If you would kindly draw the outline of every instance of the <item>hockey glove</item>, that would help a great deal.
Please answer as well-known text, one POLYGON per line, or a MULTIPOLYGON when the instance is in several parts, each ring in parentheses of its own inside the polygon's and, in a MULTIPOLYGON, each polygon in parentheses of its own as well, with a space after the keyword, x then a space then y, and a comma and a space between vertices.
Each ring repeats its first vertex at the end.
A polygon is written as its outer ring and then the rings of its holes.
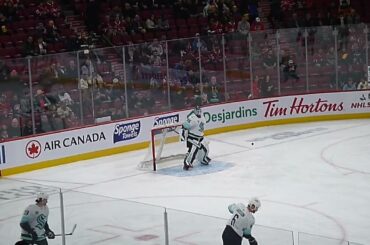
POLYGON ((55 237, 55 235, 53 231, 49 230, 47 231, 45 232, 47 233, 45 233, 49 240, 50 239, 54 239, 55 237))
POLYGON ((53 239, 55 238, 55 234, 54 233, 49 227, 48 222, 46 222, 44 227, 46 232, 45 231, 45 235, 49 238, 47 239, 53 239))
POLYGON ((250 245, 258 245, 257 241, 256 240, 253 236, 249 235, 244 235, 245 238, 248 239, 250 245))

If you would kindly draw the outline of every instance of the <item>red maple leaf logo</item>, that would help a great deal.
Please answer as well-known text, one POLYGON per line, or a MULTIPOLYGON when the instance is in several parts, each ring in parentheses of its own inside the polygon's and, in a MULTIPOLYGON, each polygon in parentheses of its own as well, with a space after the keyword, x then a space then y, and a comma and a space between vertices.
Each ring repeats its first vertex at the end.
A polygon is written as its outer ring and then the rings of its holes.
POLYGON ((39 150, 39 147, 37 146, 33 143, 32 143, 31 147, 28 148, 29 153, 30 155, 37 154, 38 154, 39 150))

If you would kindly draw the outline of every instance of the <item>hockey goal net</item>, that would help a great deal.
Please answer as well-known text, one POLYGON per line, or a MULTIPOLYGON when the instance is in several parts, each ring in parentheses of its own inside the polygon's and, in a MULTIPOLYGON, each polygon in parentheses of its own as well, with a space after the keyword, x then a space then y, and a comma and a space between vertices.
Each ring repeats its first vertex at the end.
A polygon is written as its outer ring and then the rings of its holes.
POLYGON ((170 162, 176 161, 177 163, 182 161, 185 156, 186 150, 185 142, 181 142, 181 124, 169 124, 167 125, 163 125, 156 127, 152 128, 151 133, 151 140, 148 149, 147 153, 144 159, 139 165, 140 168, 152 168, 155 172, 159 166, 168 166, 170 162))

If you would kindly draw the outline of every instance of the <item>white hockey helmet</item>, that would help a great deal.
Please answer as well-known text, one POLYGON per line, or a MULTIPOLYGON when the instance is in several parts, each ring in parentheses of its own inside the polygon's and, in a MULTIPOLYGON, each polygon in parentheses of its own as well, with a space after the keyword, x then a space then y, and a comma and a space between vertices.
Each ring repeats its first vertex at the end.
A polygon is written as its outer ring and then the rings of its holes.
POLYGON ((254 197, 252 198, 251 198, 248 204, 248 208, 249 208, 251 212, 255 212, 261 207, 261 203, 259 199, 255 197, 254 197))
POLYGON ((49 196, 49 195, 43 192, 41 192, 37 194, 37 200, 41 200, 40 199, 44 200, 48 200, 49 196))

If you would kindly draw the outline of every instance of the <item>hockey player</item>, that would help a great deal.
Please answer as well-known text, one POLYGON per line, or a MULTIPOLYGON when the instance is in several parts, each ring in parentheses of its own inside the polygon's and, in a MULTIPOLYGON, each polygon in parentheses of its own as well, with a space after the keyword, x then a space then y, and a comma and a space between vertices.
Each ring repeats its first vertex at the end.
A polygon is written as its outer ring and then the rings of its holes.
POLYGON ((252 198, 249 202, 247 208, 243 203, 236 204, 232 204, 228 206, 229 211, 232 215, 225 228, 222 235, 223 245, 241 245, 243 237, 248 239, 250 245, 258 245, 256 239, 251 235, 251 231, 255 221, 253 214, 260 208, 261 204, 258 198, 252 198))
POLYGON ((55 235, 53 231, 49 228, 48 221, 49 210, 47 204, 48 199, 48 195, 44 193, 39 193, 36 200, 36 204, 32 204, 27 207, 24 212, 20 222, 20 225, 22 229, 21 234, 21 239, 23 240, 15 244, 26 244, 47 245, 48 243, 46 237, 50 239, 54 239, 55 235))
POLYGON ((197 105, 193 111, 187 116, 187 120, 183 123, 182 128, 182 140, 184 141, 186 140, 188 150, 185 157, 184 161, 184 165, 183 169, 187 170, 192 167, 195 160, 197 160, 204 165, 208 165, 211 160, 208 156, 209 149, 208 148, 208 142, 204 138, 204 132, 205 120, 202 114, 201 108, 197 105))

